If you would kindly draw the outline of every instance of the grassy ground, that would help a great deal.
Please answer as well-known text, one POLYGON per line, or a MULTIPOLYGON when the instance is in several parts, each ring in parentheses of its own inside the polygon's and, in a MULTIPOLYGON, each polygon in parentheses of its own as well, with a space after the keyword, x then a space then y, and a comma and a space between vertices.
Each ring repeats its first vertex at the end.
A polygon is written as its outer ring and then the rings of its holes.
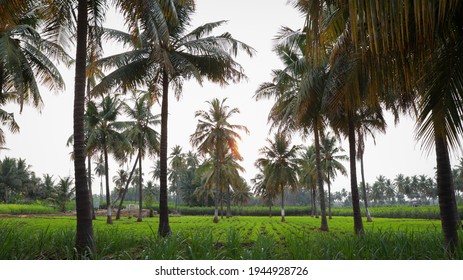
MULTIPOLYGON (((99 217, 94 223, 97 250, 93 258, 98 259, 443 259, 447 258, 442 245, 440 222, 435 220, 376 218, 373 223, 365 223, 366 234, 362 239, 353 234, 353 219, 349 217, 336 217, 329 221, 330 229, 328 233, 319 231, 320 219, 308 217, 287 217, 287 223, 281 223, 278 217, 237 217, 221 220, 219 224, 212 224, 212 216, 182 216, 169 218, 173 234, 170 238, 160 238, 156 235, 158 218, 146 218, 140 223, 125 217, 111 225, 105 224, 105 217, 99 217)), ((9 218, 0 220, 0 259, 74 259, 73 246, 75 231, 75 217, 36 217, 34 218, 9 218)), ((463 255, 463 248, 459 247, 457 258, 461 259, 463 255)))

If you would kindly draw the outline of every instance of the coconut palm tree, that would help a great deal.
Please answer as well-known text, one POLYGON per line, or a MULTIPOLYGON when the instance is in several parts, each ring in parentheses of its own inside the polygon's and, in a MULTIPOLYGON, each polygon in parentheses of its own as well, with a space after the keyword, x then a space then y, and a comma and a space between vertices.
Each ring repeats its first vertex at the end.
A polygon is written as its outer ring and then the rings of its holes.
MULTIPOLYGON (((237 82, 244 78, 243 69, 233 58, 242 49, 251 56, 255 51, 245 44, 235 39, 228 33, 216 36, 209 35, 213 30, 223 25, 225 21, 203 24, 190 32, 186 29, 191 22, 191 16, 195 9, 194 1, 169 1, 158 3, 154 0, 144 3, 144 8, 155 22, 149 25, 144 17, 140 17, 140 22, 143 29, 137 33, 130 33, 138 35, 136 53, 124 54, 125 60, 119 60, 121 67, 106 77, 94 91, 106 91, 116 85, 121 85, 125 88, 141 83, 148 80, 150 90, 159 87, 162 91, 161 114, 160 190, 160 220, 158 232, 162 236, 170 235, 167 204, 167 154, 168 104, 169 88, 174 85, 178 96, 180 96, 182 80, 194 78, 201 84, 204 78, 210 81, 224 85, 230 82, 237 82), (159 3, 163 9, 157 9, 159 3)), ((130 35, 125 42, 132 41, 130 35)))
POLYGON ((243 131, 248 134, 246 126, 230 124, 229 120, 233 115, 239 113, 239 108, 231 108, 225 104, 226 100, 213 99, 207 102, 210 106, 209 111, 200 110, 195 112, 195 117, 199 118, 195 132, 190 137, 190 141, 193 146, 198 148, 198 152, 203 155, 210 154, 214 156, 215 162, 215 181, 216 186, 215 201, 215 209, 213 222, 218 224, 218 211, 219 195, 221 184, 221 166, 224 162, 226 154, 230 153, 235 159, 243 160, 238 150, 237 142, 242 137, 235 131, 243 131))
POLYGON ((437 165, 437 188, 442 226, 446 247, 452 257, 459 242, 458 229, 461 222, 457 210, 454 185, 449 153, 461 146, 459 138, 463 131, 463 123, 461 119, 463 112, 463 100, 460 95, 463 90, 463 73, 457 65, 463 62, 463 45, 462 41, 463 35, 460 29, 459 42, 445 42, 436 52, 436 58, 432 59, 434 63, 424 77, 427 84, 420 97, 417 135, 421 138, 426 148, 435 147, 437 165))
POLYGON ((265 179, 265 175, 266 173, 265 168, 267 167, 263 166, 257 164, 262 164, 257 162, 256 161, 256 165, 259 171, 251 181, 253 185, 254 191, 255 194, 260 196, 266 205, 269 206, 269 217, 272 217, 272 208, 274 200, 278 197, 278 193, 276 190, 272 188, 273 186, 269 184, 266 183, 268 183, 265 179))
POLYGON ((360 160, 360 164, 362 183, 361 182, 364 202, 366 212, 367 222, 372 222, 371 214, 369 210, 364 171, 364 163, 365 141, 367 136, 371 137, 375 144, 375 132, 378 131, 384 133, 386 132, 386 122, 383 116, 382 108, 376 108, 376 111, 372 108, 365 107, 357 112, 358 116, 356 119, 357 121, 356 125, 357 145, 357 159, 360 160))
POLYGON ((329 219, 333 218, 332 217, 331 208, 331 190, 330 186, 331 184, 331 180, 335 178, 338 171, 343 175, 347 175, 347 171, 340 161, 346 160, 349 158, 345 155, 339 154, 344 152, 343 148, 336 145, 336 138, 332 136, 331 137, 329 133, 322 136, 321 143, 321 162, 323 169, 324 174, 328 189, 328 207, 329 219))
POLYGON ((309 188, 312 197, 311 202, 311 216, 319 217, 316 204, 317 198, 317 170, 315 158, 315 147, 312 145, 303 148, 299 151, 298 160, 298 169, 299 183, 301 187, 309 188))
POLYGON ((61 178, 55 187, 51 197, 49 198, 51 202, 57 205, 60 212, 66 212, 66 206, 67 204, 71 199, 74 194, 75 189, 71 187, 73 183, 71 178, 69 177, 64 177, 66 178, 61 178))
POLYGON ((261 166, 265 166, 264 181, 265 181, 264 185, 268 188, 274 189, 277 193, 281 194, 281 221, 285 223, 284 196, 285 188, 290 188, 294 190, 298 186, 297 171, 298 168, 297 163, 297 153, 300 147, 296 146, 291 146, 288 137, 280 133, 274 135, 273 140, 267 139, 268 145, 261 149, 260 150, 260 154, 264 157, 257 159, 256 164, 261 166))
POLYGON ((142 92, 141 96, 136 97, 134 101, 134 106, 132 107, 125 103, 121 106, 126 115, 131 120, 124 123, 124 126, 129 128, 124 131, 125 137, 131 142, 132 146, 138 153, 138 168, 139 174, 138 178, 139 192, 139 214, 136 222, 142 222, 142 201, 143 197, 142 172, 142 160, 146 155, 151 156, 159 154, 159 134, 151 127, 159 124, 159 116, 153 115, 151 112, 151 108, 153 104, 153 100, 150 94, 142 92))
POLYGON ((124 158, 126 153, 131 149, 131 145, 128 140, 129 139, 120 132, 127 127, 127 123, 117 121, 117 119, 121 112, 122 105, 117 96, 107 96, 103 98, 99 104, 97 104, 93 101, 87 102, 86 120, 90 131, 89 133, 87 145, 87 150, 92 153, 99 150, 102 154, 104 163, 106 196, 107 214, 107 223, 112 224, 111 202, 109 184, 109 153, 112 152, 116 159, 124 158))
POLYGON ((74 137, 74 162, 75 178, 77 223, 76 238, 76 244, 77 254, 85 256, 94 252, 95 247, 92 222, 92 214, 91 210, 92 206, 90 195, 88 189, 85 162, 86 153, 85 152, 84 112, 85 111, 86 69, 87 31, 88 13, 87 0, 78 0, 77 11, 76 49, 76 58, 74 92, 74 112, 73 114, 74 118, 73 125, 74 129, 73 133, 74 137))
POLYGON ((179 195, 180 190, 180 186, 183 174, 185 170, 184 169, 186 165, 185 160, 185 154, 182 153, 182 149, 179 145, 175 145, 172 149, 170 156, 170 169, 168 178, 171 183, 171 189, 170 187, 171 192, 175 193, 175 210, 178 211, 179 195))
POLYGON ((113 182, 115 185, 114 191, 116 192, 117 196, 113 201, 112 207, 114 208, 116 204, 121 198, 124 192, 124 188, 127 182, 128 178, 128 173, 127 171, 123 169, 119 169, 116 174, 117 175, 113 176, 113 182))
POLYGON ((52 175, 48 174, 44 174, 40 184, 41 191, 40 192, 41 194, 40 198, 42 199, 46 199, 50 197, 55 187, 55 180, 52 175))
POLYGON ((232 217, 231 209, 232 195, 232 191, 234 196, 239 190, 245 190, 245 183, 244 179, 239 175, 245 171, 243 167, 238 163, 238 159, 232 154, 227 154, 224 159, 221 165, 220 175, 222 176, 221 181, 225 189, 226 197, 226 218, 232 217))
MULTIPOLYGON (((434 1, 423 2, 419 5, 405 1, 396 2, 392 1, 373 2, 368 5, 353 5, 349 2, 336 2, 340 17, 345 17, 341 22, 349 23, 350 31, 350 40, 361 57, 364 70, 370 78, 370 89, 378 95, 386 95, 393 89, 397 100, 401 103, 414 102, 418 94, 418 106, 417 135, 428 149, 433 145, 436 153, 437 173, 437 181, 441 219, 445 245, 452 256, 458 241, 458 229, 459 221, 457 212, 449 158, 450 151, 460 146, 458 138, 463 126, 461 119, 461 99, 458 93, 462 90, 462 73, 460 65, 461 61, 462 36, 461 19, 463 9, 461 1, 452 0, 438 3, 434 1)), ((321 22, 320 18, 308 17, 307 26, 313 26, 314 21, 321 22)), ((333 4, 333 1, 318 1, 319 7, 333 4)))
POLYGON ((252 192, 250 187, 245 180, 242 180, 242 183, 238 185, 237 186, 234 190, 233 195, 233 202, 241 207, 242 207, 250 201, 253 196, 252 192))
POLYGON ((301 132, 307 136, 312 131, 315 139, 314 145, 315 147, 315 159, 317 170, 317 182, 320 198, 320 205, 322 217, 321 222, 321 229, 328 232, 328 225, 326 217, 322 170, 320 155, 320 138, 326 126, 326 112, 324 111, 326 107, 326 83, 328 76, 328 67, 326 62, 321 61, 316 64, 309 63, 308 59, 305 55, 307 33, 283 27, 277 37, 277 43, 274 48, 277 54, 284 63, 286 67, 282 70, 273 70, 273 82, 260 85, 256 92, 256 99, 275 97, 276 101, 269 114, 269 120, 281 131, 301 132))
POLYGON ((220 176, 220 187, 218 192, 213 193, 213 198, 219 197, 222 219, 223 217, 223 202, 226 201, 226 217, 229 218, 232 216, 231 211, 231 191, 235 192, 237 190, 243 188, 243 179, 240 175, 240 172, 244 172, 244 168, 238 163, 238 159, 232 153, 228 152, 221 161, 219 172, 217 172, 215 154, 212 154, 210 158, 204 160, 198 169, 198 173, 201 184, 200 190, 198 190, 197 195, 201 196, 202 195, 207 194, 207 190, 212 190, 217 179, 217 176, 220 176))

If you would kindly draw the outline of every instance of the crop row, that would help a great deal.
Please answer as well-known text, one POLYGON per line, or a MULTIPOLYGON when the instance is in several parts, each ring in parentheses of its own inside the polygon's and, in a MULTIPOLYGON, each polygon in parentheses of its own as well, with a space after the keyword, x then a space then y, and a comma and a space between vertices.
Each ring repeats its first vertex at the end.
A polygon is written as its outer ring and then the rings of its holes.
MULTIPOLYGON (((390 207, 376 207, 370 208, 370 212, 373 218, 406 218, 429 219, 440 219, 438 206, 422 206, 418 207, 404 206, 392 206, 390 207)), ((45 214, 58 213, 55 208, 34 204, 29 205, 7 204, 0 204, 0 214, 45 214)), ((252 206, 254 207, 232 207, 232 216, 269 216, 269 211, 268 207, 252 206)), ((200 216, 211 215, 214 211, 213 207, 190 207, 180 206, 178 209, 179 214, 189 216, 200 216)), ((305 206, 290 206, 285 208, 285 212, 287 216, 308 216, 310 212, 309 207, 305 206)), ((352 208, 333 208, 332 211, 333 216, 352 216, 352 208)), ((281 211, 279 207, 272 207, 272 216, 279 216, 281 211)), ((461 217, 463 217, 463 206, 459 206, 459 212, 461 217)), ((365 217, 365 212, 361 214, 365 217)))

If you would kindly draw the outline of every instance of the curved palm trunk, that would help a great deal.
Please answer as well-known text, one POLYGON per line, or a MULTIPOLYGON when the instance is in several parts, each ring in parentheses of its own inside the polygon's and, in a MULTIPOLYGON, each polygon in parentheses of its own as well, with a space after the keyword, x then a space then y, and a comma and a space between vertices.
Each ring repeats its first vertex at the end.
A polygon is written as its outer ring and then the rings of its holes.
POLYGON ((104 155, 105 175, 105 184, 106 196, 107 216, 107 224, 112 224, 112 211, 110 198, 109 179, 109 174, 108 157, 108 153, 106 145, 106 143, 104 143, 104 155))
POLYGON ((169 83, 168 78, 168 74, 165 69, 163 72, 163 89, 161 111, 161 119, 160 154, 160 187, 159 222, 158 234, 163 237, 170 235, 171 231, 169 223, 168 206, 167 181, 167 155, 168 145, 167 141, 168 139, 167 135, 168 131, 168 91, 169 83))
POLYGON ((326 215, 326 209, 324 195, 323 181, 321 163, 320 149, 319 128, 318 123, 317 121, 314 127, 315 145, 316 159, 317 179, 319 191, 320 204, 321 214, 322 219, 321 220, 321 225, 320 230, 324 231, 328 231, 329 230, 326 215))
POLYGON ((121 198, 116 216, 116 220, 118 220, 120 219, 120 215, 123 203, 125 199, 126 193, 127 195, 128 188, 134 173, 137 165, 138 159, 140 156, 140 154, 138 154, 133 167, 130 173, 128 178, 122 195, 121 198))
POLYGON ((139 187, 139 211, 138 215, 137 222, 142 222, 142 203, 143 199, 142 182, 142 166, 141 153, 139 149, 139 155, 138 159, 139 165, 139 183, 138 181, 139 187))
POLYGON ((363 153, 362 151, 360 158, 361 171, 362 183, 362 189, 365 207, 366 210, 367 222, 373 222, 369 209, 368 200, 366 189, 365 179, 364 174, 364 164, 363 157, 363 153))
POLYGON ((281 222, 285 222, 285 214, 284 205, 285 207, 284 198, 284 188, 282 185, 281 190, 281 195, 282 193, 281 198, 281 222))
POLYGON ((87 19, 87 0, 78 0, 77 36, 75 77, 73 125, 74 133, 74 154, 75 158, 74 162, 75 176, 76 204, 77 227, 76 230, 76 242, 75 244, 78 255, 85 256, 92 253, 95 248, 92 220, 91 205, 87 183, 85 163, 84 119, 85 101, 86 71, 87 19))
POLYGON ((458 227, 459 221, 455 198, 455 194, 453 184, 452 173, 447 146, 443 137, 436 134, 435 138, 437 169, 437 187, 441 220, 444 237, 445 246, 450 257, 454 256, 456 248, 459 242, 458 233, 458 227))
POLYGON ((354 223, 354 230, 356 234, 360 235, 364 234, 363 224, 362 220, 359 199, 359 195, 357 183, 356 166, 356 151, 355 132, 354 119, 352 113, 348 113, 348 135, 350 159, 351 186, 352 203, 353 207, 354 223))

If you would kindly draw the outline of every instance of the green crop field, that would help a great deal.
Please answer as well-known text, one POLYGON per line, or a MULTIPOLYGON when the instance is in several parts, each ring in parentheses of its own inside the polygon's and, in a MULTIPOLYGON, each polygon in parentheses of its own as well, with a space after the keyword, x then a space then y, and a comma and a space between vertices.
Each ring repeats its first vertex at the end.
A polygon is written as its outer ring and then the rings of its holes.
MULTIPOLYGON (((168 238, 160 238, 156 235, 158 218, 146 218, 140 223, 125 217, 111 225, 105 224, 105 217, 99 217, 94 223, 97 250, 92 258, 99 259, 445 259, 446 255, 442 246, 442 235, 439 220, 376 218, 373 223, 364 223, 366 232, 365 236, 360 238, 353 234, 353 219, 349 217, 336 217, 329 221, 330 232, 320 232, 318 228, 321 220, 310 217, 287 217, 287 222, 281 223, 279 217, 236 217, 221 220, 218 224, 212 224, 212 216, 175 216, 170 218, 173 235, 168 238)), ((73 246, 76 222, 74 217, 55 216, 57 217, 11 218, 0 220, 0 259, 74 259, 73 246)), ((463 248, 460 246, 457 257, 461 259, 463 248)))
POLYGON ((57 210, 54 208, 42 205, 38 205, 34 204, 32 205, 18 204, 0 204, 0 214, 18 215, 27 214, 56 214, 57 210))

